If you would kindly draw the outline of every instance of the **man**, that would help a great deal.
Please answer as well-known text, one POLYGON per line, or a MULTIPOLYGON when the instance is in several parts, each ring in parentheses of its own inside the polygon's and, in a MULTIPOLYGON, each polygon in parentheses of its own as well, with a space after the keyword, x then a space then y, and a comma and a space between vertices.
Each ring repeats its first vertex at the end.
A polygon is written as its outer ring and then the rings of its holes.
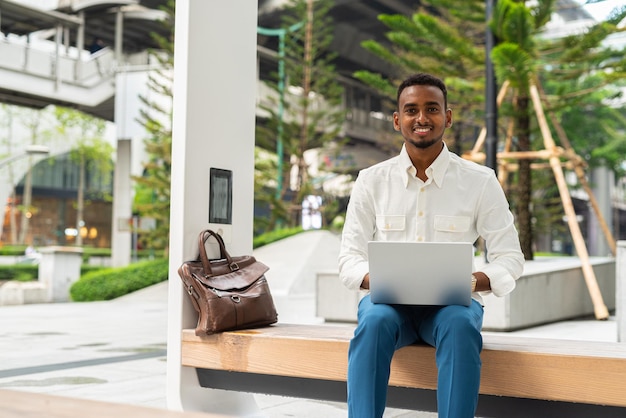
MULTIPOLYGON (((367 294, 361 301, 358 310, 358 324, 350 344, 348 363, 348 408, 350 418, 382 417, 385 408, 390 363, 395 350, 415 342, 424 342, 435 347, 438 372, 437 400, 439 417, 463 418, 474 417, 480 383, 483 307, 480 292, 504 296, 514 289, 516 280, 522 273, 524 261, 514 223, 506 198, 492 170, 461 158, 449 151, 443 140, 444 130, 452 125, 452 112, 447 106, 447 91, 444 82, 430 74, 415 74, 406 79, 398 88, 397 109, 393 115, 394 129, 402 134, 405 142, 398 156, 361 171, 354 185, 347 211, 339 258, 340 278, 349 289, 369 289, 367 242, 372 240, 393 241, 422 241, 475 242, 480 235, 486 242, 488 263, 466 280, 473 290, 471 306, 420 306, 373 304, 367 294), (453 229, 447 227, 452 223, 457 226, 453 229)), ((417 272, 415 280, 428 280, 417 272)))

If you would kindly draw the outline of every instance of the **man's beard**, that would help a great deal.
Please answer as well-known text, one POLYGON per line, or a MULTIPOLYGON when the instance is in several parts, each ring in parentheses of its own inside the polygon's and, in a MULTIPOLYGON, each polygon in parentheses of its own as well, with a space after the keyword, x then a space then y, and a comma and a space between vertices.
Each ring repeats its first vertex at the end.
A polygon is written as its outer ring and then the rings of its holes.
POLYGON ((411 144, 417 148, 421 149, 425 149, 430 147, 439 142, 440 138, 435 138, 430 140, 424 141, 415 141, 411 139, 409 141, 411 144))

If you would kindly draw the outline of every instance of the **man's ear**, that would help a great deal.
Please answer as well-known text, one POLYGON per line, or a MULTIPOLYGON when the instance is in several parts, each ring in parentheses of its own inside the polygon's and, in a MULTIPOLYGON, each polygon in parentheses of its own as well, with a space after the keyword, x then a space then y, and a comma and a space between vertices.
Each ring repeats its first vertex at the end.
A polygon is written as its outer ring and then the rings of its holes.
POLYGON ((394 112, 393 115, 393 126, 395 131, 400 131, 399 119, 398 112, 394 112))
POLYGON ((452 111, 451 109, 447 109, 446 112, 446 125, 445 123, 446 128, 450 128, 452 125, 452 111))

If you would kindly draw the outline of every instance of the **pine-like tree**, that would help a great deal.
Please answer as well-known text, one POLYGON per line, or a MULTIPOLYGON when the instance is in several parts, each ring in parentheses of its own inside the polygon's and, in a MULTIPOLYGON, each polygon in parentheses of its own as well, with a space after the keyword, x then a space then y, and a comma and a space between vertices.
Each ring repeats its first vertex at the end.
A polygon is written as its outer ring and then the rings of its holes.
POLYGON ((302 198, 314 191, 305 152, 310 149, 321 148, 330 143, 338 141, 345 113, 341 106, 343 93, 333 62, 336 56, 329 48, 333 38, 333 25, 329 12, 334 2, 330 0, 292 0, 283 11, 283 27, 285 31, 284 68, 285 79, 281 80, 277 77, 269 83, 276 93, 276 99, 262 108, 270 115, 266 123, 257 129, 257 145, 274 153, 282 143, 283 153, 278 152, 280 177, 276 200, 265 194, 265 199, 271 200, 273 221, 269 223, 269 229, 282 220, 292 227, 299 224, 302 198), (285 214, 287 219, 281 219, 285 214))
POLYGON ((133 177, 136 183, 136 192, 133 212, 143 217, 154 219, 154 228, 139 231, 141 242, 144 248, 154 250, 163 250, 164 256, 168 256, 170 205, 171 165, 172 131, 172 100, 173 72, 175 0, 170 0, 160 8, 167 13, 167 18, 163 21, 165 37, 154 32, 152 36, 159 48, 148 53, 156 68, 149 74, 148 85, 151 94, 139 97, 145 107, 140 111, 139 122, 146 128, 147 136, 144 142, 148 160, 144 165, 144 172, 142 176, 133 177))

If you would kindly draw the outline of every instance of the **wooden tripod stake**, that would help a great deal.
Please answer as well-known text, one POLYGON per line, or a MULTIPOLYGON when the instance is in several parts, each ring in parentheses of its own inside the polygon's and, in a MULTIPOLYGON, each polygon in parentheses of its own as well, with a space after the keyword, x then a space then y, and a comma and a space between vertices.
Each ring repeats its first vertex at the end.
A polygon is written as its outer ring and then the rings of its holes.
MULTIPOLYGON (((609 315, 608 310, 603 300, 594 271, 591 265, 586 245, 579 226, 567 184, 564 175, 560 156, 563 155, 569 159, 569 165, 573 167, 578 177, 590 198, 593 208, 608 242, 615 255, 615 242, 598 207, 592 192, 584 176, 580 160, 573 150, 563 132, 561 140, 567 147, 566 151, 556 146, 546 119, 536 84, 531 84, 530 91, 532 102, 544 141, 544 151, 510 152, 507 147, 506 152, 498 152, 498 158, 538 158, 547 159, 554 174, 572 238, 578 255, 582 265, 582 271, 594 308, 595 319, 602 320, 608 319, 609 315)), ((484 160, 484 156, 479 151, 485 140, 486 128, 482 129, 473 149, 463 157, 476 161, 484 160)), ((498 95, 497 101, 499 106, 503 100, 509 83, 504 83, 498 95)), ((562 129, 558 123, 556 129, 562 129)))
POLYGON ((569 227, 577 253, 581 261, 583 274, 594 306, 594 310, 596 319, 607 319, 609 315, 608 310, 604 302, 592 267, 590 263, 588 252, 577 220, 576 215, 558 154, 556 145, 553 139, 543 111, 539 94, 535 84, 531 84, 530 88, 530 92, 534 108, 542 134, 544 141, 544 145, 546 149, 553 152, 549 159, 550 166, 553 170, 569 227))

